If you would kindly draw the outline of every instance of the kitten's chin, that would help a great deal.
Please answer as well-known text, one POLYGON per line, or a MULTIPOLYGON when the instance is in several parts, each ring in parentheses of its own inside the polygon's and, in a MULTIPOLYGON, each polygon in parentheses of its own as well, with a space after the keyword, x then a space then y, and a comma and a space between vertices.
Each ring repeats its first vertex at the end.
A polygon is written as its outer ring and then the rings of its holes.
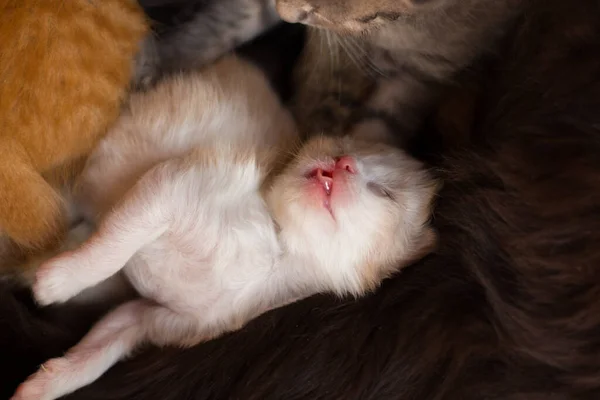
POLYGON ((351 203, 352 197, 351 183, 344 177, 334 173, 334 178, 329 181, 324 181, 310 178, 306 180, 300 190, 302 194, 301 199, 306 205, 307 212, 311 211, 326 218, 336 220, 336 213, 351 203))
POLYGON ((329 236, 334 234, 337 230, 337 224, 334 215, 327 202, 328 198, 321 188, 315 186, 310 187, 306 186, 297 186, 290 188, 282 195, 278 195, 272 192, 268 198, 269 205, 271 214, 278 227, 288 236, 307 245, 311 240, 306 241, 301 238, 314 238, 315 235, 322 235, 329 236))
POLYGON ((335 216, 332 208, 331 197, 322 186, 315 182, 308 182, 304 192, 307 212, 311 211, 320 214, 322 213, 324 218, 331 218, 335 220, 335 216))

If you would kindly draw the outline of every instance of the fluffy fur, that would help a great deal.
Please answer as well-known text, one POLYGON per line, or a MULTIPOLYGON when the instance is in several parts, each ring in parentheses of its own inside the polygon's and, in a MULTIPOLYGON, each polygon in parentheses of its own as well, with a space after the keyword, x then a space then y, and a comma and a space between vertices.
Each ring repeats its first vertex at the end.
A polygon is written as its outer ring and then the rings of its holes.
POLYGON ((384 278, 430 251, 436 239, 427 224, 436 183, 418 162, 397 149, 351 138, 317 138, 303 147, 292 163, 270 181, 268 175, 293 147, 298 136, 291 115, 279 102, 264 76, 255 68, 231 56, 195 75, 176 77, 160 83, 155 90, 132 97, 128 110, 90 157, 82 175, 83 203, 102 218, 98 232, 78 250, 56 257, 40 267, 34 289, 37 301, 44 305, 67 300, 124 269, 128 279, 145 299, 124 303, 101 320, 83 340, 62 357, 48 361, 15 392, 14 400, 52 400, 90 383, 141 344, 191 346, 243 327, 248 321, 268 311, 323 291, 360 296, 378 286, 384 278))
POLYGON ((277 9, 284 21, 301 23, 310 26, 308 44, 297 72, 298 92, 294 106, 296 116, 306 133, 318 132, 323 129, 344 132, 351 129, 354 135, 381 139, 387 136, 387 130, 394 129, 396 140, 405 144, 410 141, 424 118, 436 102, 445 85, 453 83, 457 75, 482 55, 496 48, 497 42, 510 25, 510 20, 520 13, 523 0, 428 0, 424 1, 396 0, 276 0, 277 9))
POLYGON ((298 93, 294 101, 294 112, 302 133, 308 135, 321 132, 344 133, 353 128, 353 135, 380 140, 388 139, 388 130, 392 128, 399 143, 409 141, 439 96, 443 86, 453 82, 457 75, 483 54, 496 49, 497 41, 504 34, 527 0, 433 0, 421 1, 399 0, 227 0, 204 2, 204 6, 196 9, 193 17, 180 24, 170 27, 164 37, 149 45, 149 79, 173 68, 182 69, 204 64, 220 56, 242 40, 246 40, 267 29, 277 21, 273 6, 285 21, 304 24, 310 26, 308 42, 297 72, 298 93))
POLYGON ((24 248, 33 249, 47 246, 59 237, 65 224, 65 217, 61 197, 41 174, 62 167, 69 169, 69 164, 90 152, 97 141, 117 116, 132 75, 134 57, 147 28, 144 13, 134 0, 43 0, 1 0, 0 5, 0 117, 0 206, 0 231, 24 248))
MULTIPOLYGON (((560 400, 594 400, 600 398, 600 360, 596 354, 600 344, 599 251, 600 135, 600 24, 600 8, 596 0, 582 0, 574 4, 560 0, 537 0, 529 7, 499 59, 488 68, 480 95, 468 99, 476 105, 472 124, 460 117, 459 125, 469 128, 464 132, 444 131, 424 137, 427 152, 434 152, 446 179, 437 203, 434 223, 440 235, 439 250, 402 274, 385 282, 377 292, 358 301, 319 296, 273 311, 249 323, 244 329, 191 349, 153 349, 120 364, 94 384, 68 397, 72 400, 84 400, 263 399, 560 400)), ((0 338, 0 362, 5 372, 3 379, 11 390, 49 356, 58 356, 79 338, 72 326, 46 314, 52 310, 38 310, 0 284, 0 338)), ((461 102, 463 95, 447 99, 450 105, 461 102)))

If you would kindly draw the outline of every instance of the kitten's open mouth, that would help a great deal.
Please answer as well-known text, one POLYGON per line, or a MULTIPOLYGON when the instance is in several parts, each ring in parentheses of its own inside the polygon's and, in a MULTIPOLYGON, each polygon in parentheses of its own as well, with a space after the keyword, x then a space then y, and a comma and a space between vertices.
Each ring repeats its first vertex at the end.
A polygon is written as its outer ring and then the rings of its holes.
POLYGON ((305 175, 306 178, 321 187, 324 194, 323 199, 323 205, 335 219, 331 202, 332 193, 336 184, 345 184, 345 174, 353 175, 357 173, 357 169, 356 164, 353 158, 348 156, 335 158, 335 164, 329 168, 320 166, 313 169, 305 175))
POLYGON ((335 157, 335 164, 329 168, 325 167, 316 167, 306 174, 306 179, 313 179, 319 182, 324 188, 327 195, 330 195, 334 184, 334 174, 342 172, 353 175, 357 173, 357 167, 356 162, 353 157, 347 156, 335 157))
POLYGON ((321 186, 325 195, 323 199, 323 206, 328 210, 332 217, 334 217, 333 211, 331 207, 331 195, 334 183, 333 175, 333 171, 321 168, 315 168, 306 175, 307 179, 317 183, 320 187, 321 186))
POLYGON ((320 168, 316 168, 308 173, 306 176, 307 179, 313 179, 320 183, 323 187, 327 195, 330 196, 332 191, 333 183, 333 171, 327 170, 320 168))

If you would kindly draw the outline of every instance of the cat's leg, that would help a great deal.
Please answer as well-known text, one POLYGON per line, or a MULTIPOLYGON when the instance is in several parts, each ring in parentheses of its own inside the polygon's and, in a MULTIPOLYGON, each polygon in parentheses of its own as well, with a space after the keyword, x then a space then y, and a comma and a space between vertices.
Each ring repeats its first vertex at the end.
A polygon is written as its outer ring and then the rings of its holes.
POLYGON ((366 102, 366 109, 363 113, 361 120, 351 129, 350 135, 356 138, 365 140, 381 142, 386 142, 390 141, 391 135, 388 117, 396 111, 396 98, 401 95, 402 91, 406 90, 400 80, 385 81, 385 84, 380 83, 376 88, 370 99, 366 102))
POLYGON ((96 380, 113 365, 125 357, 143 341, 145 336, 143 321, 144 317, 153 307, 145 300, 135 300, 122 305, 101 319, 83 339, 62 357, 51 359, 44 363, 37 372, 32 375, 23 383, 19 387, 11 400, 52 400, 74 391, 96 380))
POLYGON ((366 102, 365 109, 357 122, 351 129, 349 134, 356 138, 371 141, 403 144, 412 137, 422 121, 424 112, 431 101, 432 83, 418 80, 410 76, 400 74, 397 78, 381 79, 370 98, 366 102))
POLYGON ((274 5, 274 0, 220 0, 209 2, 193 19, 160 37, 149 37, 143 47, 144 54, 139 57, 138 75, 134 82, 140 89, 144 89, 152 85, 161 75, 182 70, 194 69, 208 64, 242 44, 253 39, 277 24, 280 20, 274 5))
POLYGON ((64 302, 82 291, 107 279, 122 269, 129 259, 141 248, 157 239, 167 230, 169 222, 166 209, 169 203, 164 200, 163 193, 168 192, 168 186, 171 182, 161 175, 163 169, 155 168, 147 173, 127 194, 123 202, 105 217, 96 233, 78 249, 64 253, 48 261, 41 266, 36 275, 36 282, 33 286, 34 295, 39 304, 46 305, 56 302, 64 302))
POLYGON ((95 381, 115 364, 124 358, 143 342, 161 346, 166 345, 191 346, 210 338, 204 334, 200 320, 191 317, 178 314, 162 306, 153 305, 145 300, 135 300, 120 306, 101 320, 82 340, 62 357, 50 360, 43 364, 37 372, 31 376, 19 387, 11 400, 52 400, 74 391, 95 381))

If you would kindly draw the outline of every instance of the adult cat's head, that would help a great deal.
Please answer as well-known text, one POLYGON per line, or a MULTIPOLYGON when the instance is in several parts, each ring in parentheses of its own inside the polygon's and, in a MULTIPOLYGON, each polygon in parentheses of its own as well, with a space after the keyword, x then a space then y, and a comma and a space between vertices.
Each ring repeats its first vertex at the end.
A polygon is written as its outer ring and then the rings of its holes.
MULTIPOLYGON (((305 144, 295 158, 275 181, 267 194, 267 200, 273 216, 280 228, 280 237, 288 251, 314 261, 328 272, 332 279, 347 280, 347 272, 357 272, 356 285, 350 285, 360 292, 376 283, 401 265, 419 258, 432 247, 435 236, 428 224, 431 213, 432 200, 438 185, 421 163, 400 150, 387 145, 350 138, 316 137, 305 144)), ((340 286, 349 287, 347 281, 340 286)))
POLYGON ((351 33, 361 33, 373 28, 380 27, 404 17, 409 17, 440 6, 449 0, 276 0, 277 9, 281 17, 286 21, 294 23, 301 23, 312 26, 351 33))

